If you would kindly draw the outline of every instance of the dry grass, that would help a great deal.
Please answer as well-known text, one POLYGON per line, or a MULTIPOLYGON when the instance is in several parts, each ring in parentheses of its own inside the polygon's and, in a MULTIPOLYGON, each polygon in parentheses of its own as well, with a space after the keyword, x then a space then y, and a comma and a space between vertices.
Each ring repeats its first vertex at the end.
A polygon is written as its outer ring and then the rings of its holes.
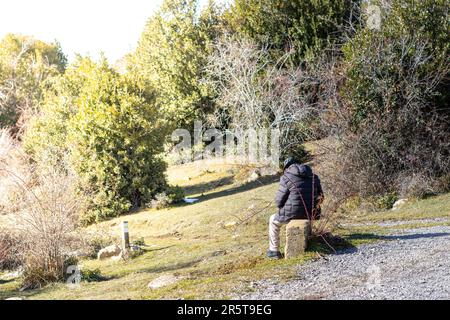
MULTIPOLYGON (((171 168, 168 173, 171 184, 179 184, 192 191, 192 195, 201 199, 198 203, 191 205, 181 205, 161 210, 147 210, 108 221, 83 229, 84 233, 110 235, 111 239, 119 235, 120 221, 129 221, 131 241, 143 238, 146 244, 144 254, 131 260, 121 261, 85 259, 81 261, 81 269, 86 270, 100 269, 102 276, 107 280, 95 282, 82 282, 80 288, 70 289, 64 284, 51 285, 39 290, 32 290, 21 293, 17 292, 18 282, 14 280, 0 285, 0 298, 11 296, 24 295, 31 299, 173 299, 180 298, 203 299, 232 298, 233 292, 251 290, 251 282, 268 277, 284 281, 294 277, 297 265, 317 257, 316 251, 324 252, 324 247, 313 243, 306 255, 297 259, 286 261, 272 261, 264 258, 267 247, 267 222, 269 217, 276 209, 272 206, 254 217, 246 224, 230 229, 223 228, 224 223, 236 221, 236 215, 243 214, 250 206, 263 201, 272 201, 279 184, 275 179, 257 181, 249 184, 236 181, 236 175, 242 170, 236 167, 217 164, 198 166, 191 164, 171 168), (146 287, 149 282, 165 274, 172 274, 184 277, 180 282, 157 290, 151 290, 146 287), (231 178, 225 183, 216 184, 226 178, 231 178)), ((420 212, 429 212, 430 216, 446 216, 450 207, 450 195, 417 202, 396 212, 384 212, 367 215, 348 216, 347 219, 361 221, 371 221, 387 219, 408 219, 420 212)), ((381 229, 353 227, 340 229, 335 231, 350 241, 349 246, 379 240, 373 235, 381 229)))
MULTIPOLYGON (((95 283, 83 283, 81 290, 69 290, 64 284, 54 285, 38 291, 26 292, 36 298, 101 298, 111 299, 134 298, 221 297, 229 295, 235 285, 245 284, 244 278, 250 281, 255 278, 253 270, 258 269, 259 276, 269 275, 276 268, 283 270, 284 262, 275 265, 263 258, 267 247, 267 219, 276 209, 272 207, 252 218, 247 225, 240 226, 235 229, 226 229, 221 226, 225 223, 236 220, 236 215, 241 213, 260 199, 272 200, 277 187, 277 182, 257 181, 250 184, 230 182, 216 187, 215 182, 232 175, 230 169, 240 172, 238 168, 230 166, 226 169, 220 165, 215 169, 209 166, 205 174, 205 168, 189 170, 191 180, 184 185, 193 188, 199 185, 204 185, 203 196, 199 196, 200 202, 192 205, 183 205, 161 210, 148 210, 101 223, 84 230, 94 234, 98 229, 100 233, 118 234, 120 222, 127 220, 130 226, 131 240, 143 238, 147 246, 144 254, 132 260, 116 262, 85 259, 81 265, 87 270, 100 268, 102 275, 111 280, 95 283), (150 292, 146 287, 148 282, 165 273, 174 273, 184 276, 185 280, 174 286, 173 290, 166 288, 150 292)), ((181 182, 186 166, 179 170, 169 170, 171 183, 181 182)), ((287 274, 283 271, 280 276, 287 274)))

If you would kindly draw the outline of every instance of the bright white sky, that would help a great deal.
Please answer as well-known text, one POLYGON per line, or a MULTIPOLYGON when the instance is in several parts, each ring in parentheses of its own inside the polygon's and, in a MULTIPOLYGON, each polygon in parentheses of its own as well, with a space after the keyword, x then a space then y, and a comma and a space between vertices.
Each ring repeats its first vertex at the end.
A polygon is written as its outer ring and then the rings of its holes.
MULTIPOLYGON (((104 52, 111 64, 130 51, 134 49, 147 20, 152 14, 162 4, 163 0, 1 0, 0 9, 0 38, 9 33, 19 33, 33 36, 38 39, 50 42, 57 40, 61 43, 63 50, 68 56, 70 62, 76 52, 84 55, 88 54, 97 59, 100 50, 104 52)), ((206 3, 206 0, 201 0, 201 3, 206 3)))

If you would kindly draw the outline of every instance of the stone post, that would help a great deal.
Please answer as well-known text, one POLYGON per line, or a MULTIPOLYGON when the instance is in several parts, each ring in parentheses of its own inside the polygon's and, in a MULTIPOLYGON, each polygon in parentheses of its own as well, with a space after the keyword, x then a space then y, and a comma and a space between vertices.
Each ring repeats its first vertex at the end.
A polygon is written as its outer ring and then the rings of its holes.
POLYGON ((307 241, 309 236, 311 232, 310 224, 309 220, 291 220, 288 224, 286 228, 286 237, 285 258, 287 259, 296 257, 304 253, 307 247, 307 241))
POLYGON ((129 236, 129 232, 128 223, 129 222, 125 221, 121 224, 122 242, 122 250, 125 252, 127 252, 130 247, 129 236))

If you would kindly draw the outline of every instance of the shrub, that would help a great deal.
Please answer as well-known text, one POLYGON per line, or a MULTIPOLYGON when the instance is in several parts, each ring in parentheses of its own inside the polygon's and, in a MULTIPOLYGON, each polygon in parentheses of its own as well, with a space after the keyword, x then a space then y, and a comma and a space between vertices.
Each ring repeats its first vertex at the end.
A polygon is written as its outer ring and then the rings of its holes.
POLYGON ((98 269, 90 270, 81 270, 81 279, 82 281, 91 282, 95 282, 104 281, 106 278, 101 274, 101 270, 97 268, 98 269))
POLYGON ((157 194, 154 199, 152 199, 150 203, 150 207, 158 210, 169 207, 172 204, 178 203, 182 201, 184 198, 184 192, 182 188, 178 186, 174 187, 169 187, 168 191, 157 194))
POLYGON ((99 251, 104 248, 109 246, 120 242, 120 239, 111 235, 105 234, 98 230, 94 231, 96 233, 84 235, 83 247, 84 249, 83 253, 88 257, 92 259, 96 259, 99 251))
POLYGON ((8 229, 2 228, 0 231, 0 270, 11 270, 16 268, 20 266, 21 264, 18 248, 20 247, 20 239, 12 234, 8 229))
POLYGON ((140 238, 135 240, 131 243, 135 246, 145 246, 145 241, 143 237, 140 238))
POLYGON ((0 129, 0 214, 14 213, 21 209, 23 192, 18 181, 30 181, 29 172, 27 169, 27 156, 21 151, 17 141, 12 136, 11 131, 4 129, 0 129))
POLYGON ((163 145, 166 132, 164 125, 159 119, 159 113, 153 104, 153 94, 141 88, 135 79, 120 75, 111 69, 104 60, 96 64, 88 58, 79 58, 53 86, 47 95, 41 114, 35 118, 25 137, 26 148, 36 162, 42 162, 39 158, 50 150, 55 150, 55 153, 68 153, 70 166, 74 169, 78 178, 78 189, 91 195, 88 208, 82 218, 83 223, 90 223, 110 217, 114 217, 145 204, 156 194, 165 190, 167 185, 164 174, 166 166, 159 155, 163 150, 163 145))
MULTIPOLYGON (((23 266, 24 288, 36 288, 51 282, 64 280, 67 263, 74 257, 73 252, 80 248, 80 239, 76 232, 79 220, 79 216, 85 204, 85 198, 76 190, 77 186, 75 177, 63 162, 49 167, 30 163, 29 159, 24 162, 28 165, 21 167, 23 175, 19 175, 6 166, 9 162, 14 160, 14 153, 10 152, 4 161, 0 161, 0 173, 10 178, 20 190, 22 194, 20 207, 14 216, 14 224, 8 227, 10 234, 14 234, 13 241, 9 240, 7 248, 8 252, 14 251, 14 258, 23 266)), ((47 163, 55 163, 51 158, 47 163)))
POLYGON ((341 104, 330 112, 335 123, 331 126, 334 140, 327 152, 330 161, 328 167, 333 169, 328 179, 332 195, 341 194, 343 198, 358 195, 366 197, 396 193, 401 197, 439 191, 437 182, 450 171, 450 137, 448 97, 449 88, 448 77, 449 66, 448 61, 449 36, 448 29, 448 4, 444 1, 429 1, 395 0, 385 9, 380 31, 363 27, 344 47, 346 80, 341 91, 341 104))
POLYGON ((168 196, 165 192, 163 192, 155 195, 155 198, 151 200, 150 205, 151 208, 159 210, 162 209, 169 207, 170 203, 170 200, 168 196))
POLYGON ((17 220, 17 230, 20 236, 21 242, 20 252, 24 267, 24 287, 29 288, 39 287, 48 283, 64 280, 67 263, 74 257, 72 252, 79 249, 80 241, 76 231, 79 220, 79 215, 85 201, 78 195, 74 178, 66 172, 54 168, 51 170, 37 171, 35 186, 26 193, 24 210, 18 213, 17 220))
POLYGON ((168 194, 169 200, 171 204, 182 202, 185 197, 184 189, 179 186, 170 186, 168 190, 168 194))
POLYGON ((387 210, 392 208, 394 204, 398 199, 398 197, 396 193, 390 193, 375 198, 374 201, 373 201, 377 209, 382 210, 387 210))
POLYGON ((436 181, 435 180, 434 190, 438 190, 444 192, 450 192, 450 173, 449 173, 442 176, 436 181))
POLYGON ((247 38, 237 39, 226 35, 215 44, 215 53, 210 56, 207 68, 207 80, 216 91, 215 112, 208 117, 212 125, 229 130, 236 133, 245 132, 249 129, 268 133, 273 129, 279 130, 279 140, 281 155, 291 152, 301 152, 299 145, 312 135, 311 130, 318 120, 320 113, 328 107, 329 97, 333 93, 328 84, 334 85, 328 75, 333 58, 327 56, 319 57, 313 62, 302 61, 295 65, 288 64, 286 60, 294 54, 290 51, 276 61, 271 58, 270 51, 267 46, 261 46, 247 38))

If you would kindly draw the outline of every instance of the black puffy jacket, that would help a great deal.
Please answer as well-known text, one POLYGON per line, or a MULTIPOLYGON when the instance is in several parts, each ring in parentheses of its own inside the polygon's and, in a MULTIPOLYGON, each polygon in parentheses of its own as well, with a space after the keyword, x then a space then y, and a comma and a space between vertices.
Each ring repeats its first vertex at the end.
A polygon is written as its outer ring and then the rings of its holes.
POLYGON ((282 222, 287 222, 293 219, 307 219, 311 213, 313 208, 316 208, 318 202, 318 198, 323 195, 323 193, 319 177, 313 173, 311 168, 307 165, 293 164, 286 169, 280 180, 280 185, 275 200, 276 204, 279 209, 276 220, 282 222))

